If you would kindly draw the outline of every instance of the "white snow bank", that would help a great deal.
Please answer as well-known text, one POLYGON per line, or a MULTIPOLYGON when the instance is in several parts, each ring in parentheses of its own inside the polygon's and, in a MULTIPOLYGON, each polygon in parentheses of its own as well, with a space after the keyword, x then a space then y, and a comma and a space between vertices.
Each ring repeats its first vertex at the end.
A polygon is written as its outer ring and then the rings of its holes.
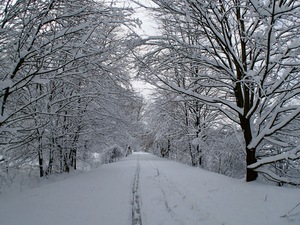
POLYGON ((173 161, 159 160, 155 157, 148 156, 143 158, 140 155, 141 167, 141 175, 142 211, 143 225, 152 225, 156 224, 173 225, 179 224, 194 225, 262 225, 275 225, 300 224, 300 206, 298 207, 286 217, 282 218, 285 215, 295 206, 300 202, 300 189, 273 186, 257 183, 247 183, 242 180, 238 180, 216 174, 196 168, 192 168, 186 165, 179 164, 173 161))
POLYGON ((241 180, 237 180, 177 163, 140 152, 136 152, 120 162, 104 165, 90 172, 81 174, 50 184, 34 189, 16 193, 0 195, 0 224, 7 225, 119 225, 132 225, 132 204, 133 183, 135 199, 140 201, 141 220, 143 225, 226 225, 300 225, 300 206, 293 209, 300 201, 300 189, 277 187, 256 183, 246 183, 241 180))
POLYGON ((104 165, 90 172, 84 173, 50 184, 39 187, 31 190, 27 190, 20 193, 12 193, 4 195, 0 195, 0 225, 96 225, 113 225, 130 224, 130 219, 131 207, 130 203, 131 197, 131 189, 132 177, 136 168, 136 163, 131 161, 126 160, 119 163, 113 163, 108 165, 104 165))

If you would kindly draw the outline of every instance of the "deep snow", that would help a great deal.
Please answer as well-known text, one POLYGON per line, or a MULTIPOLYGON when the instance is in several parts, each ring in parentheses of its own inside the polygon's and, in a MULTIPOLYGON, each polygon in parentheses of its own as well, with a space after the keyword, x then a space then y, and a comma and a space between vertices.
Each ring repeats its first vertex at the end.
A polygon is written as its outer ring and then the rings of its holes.
POLYGON ((20 192, 7 193, 0 195, 0 225, 7 225, 137 225, 229 225, 300 225, 300 206, 292 210, 300 201, 300 189, 271 186, 254 182, 247 183, 203 170, 156 157, 150 154, 136 153, 119 162, 101 166, 97 169, 33 189, 20 192), (282 217, 291 211, 287 216, 282 217))

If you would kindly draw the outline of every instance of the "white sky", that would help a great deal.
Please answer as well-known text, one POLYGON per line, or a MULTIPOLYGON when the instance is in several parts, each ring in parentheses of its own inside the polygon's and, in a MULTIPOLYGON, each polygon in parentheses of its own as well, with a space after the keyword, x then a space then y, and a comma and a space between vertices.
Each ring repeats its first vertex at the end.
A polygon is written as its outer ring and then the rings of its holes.
POLYGON ((144 82, 145 81, 143 81, 136 80, 131 82, 133 86, 133 87, 137 92, 141 93, 142 96, 147 100, 151 99, 151 97, 153 93, 153 91, 152 91, 154 87, 149 84, 144 82))
MULTIPOLYGON (((143 8, 135 4, 132 4, 136 11, 137 12, 133 15, 138 18, 142 21, 142 26, 141 24, 142 31, 137 31, 141 34, 144 34, 150 36, 156 35, 157 33, 157 24, 153 18, 151 16, 151 12, 150 12, 143 8), (134 7, 137 6, 136 8, 134 7)), ((136 0, 139 2, 147 6, 153 6, 153 2, 151 5, 151 0, 136 0)))
POLYGON ((138 18, 142 21, 141 29, 138 29, 135 31, 141 35, 147 35, 151 36, 156 35, 156 28, 158 27, 157 24, 151 16, 149 11, 138 4, 134 3, 133 1, 140 3, 141 5, 145 5, 146 7, 150 7, 156 5, 150 0, 118 0, 115 4, 122 6, 129 6, 133 8, 136 12, 137 13, 134 13, 133 17, 138 18))
MULTIPOLYGON (((152 17, 150 12, 146 9, 139 5, 133 2, 134 1, 138 2, 139 3, 148 7, 154 6, 154 2, 153 4, 151 0, 117 0, 116 4, 122 6, 126 6, 126 7, 130 6, 136 11, 133 15, 134 18, 138 18, 142 23, 140 28, 136 28, 135 31, 138 34, 143 37, 152 36, 156 36, 158 32, 157 31, 158 25, 152 17)), ((134 89, 138 92, 147 100, 151 99, 151 96, 153 92, 151 89, 155 88, 154 87, 147 83, 143 81, 139 80, 135 80, 131 82, 133 86, 134 89)))
MULTIPOLYGON (((142 22, 141 29, 137 29, 136 31, 139 35, 146 36, 153 36, 157 35, 157 24, 150 14, 147 10, 137 5, 138 4, 131 3, 133 8, 137 11, 136 12, 133 17, 139 18, 142 22)), ((141 93, 142 95, 146 100, 151 98, 153 86, 143 81, 141 81, 136 80, 132 82, 132 84, 135 90, 141 93)), ((151 0, 135 0, 147 6, 153 6, 153 2, 151 5, 151 0)))

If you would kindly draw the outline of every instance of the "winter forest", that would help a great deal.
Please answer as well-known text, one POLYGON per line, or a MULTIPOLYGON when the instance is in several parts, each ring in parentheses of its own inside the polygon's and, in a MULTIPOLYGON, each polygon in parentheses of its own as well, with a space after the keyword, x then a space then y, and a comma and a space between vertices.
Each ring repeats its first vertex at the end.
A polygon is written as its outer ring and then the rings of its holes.
POLYGON ((33 176, 42 177, 78 170, 85 170, 121 159, 134 151, 145 151, 161 157, 247 181, 261 180, 276 185, 296 186, 300 184, 300 2, 296 0, 183 0, 122 1, 115 0, 2 0, 0 9, 0 189, 8 187, 21 176, 23 181, 33 176), (143 20, 135 15, 141 9, 153 20, 157 27, 155 35, 148 35, 139 31, 143 20), (146 98, 134 88, 133 80, 139 80, 151 85, 151 93, 146 98))

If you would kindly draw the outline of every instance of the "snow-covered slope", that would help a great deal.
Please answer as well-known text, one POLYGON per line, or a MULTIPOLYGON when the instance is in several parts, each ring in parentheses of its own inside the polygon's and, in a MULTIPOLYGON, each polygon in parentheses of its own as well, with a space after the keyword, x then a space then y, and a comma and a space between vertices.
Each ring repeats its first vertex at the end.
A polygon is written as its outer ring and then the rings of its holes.
POLYGON ((142 225, 194 225, 273 225, 300 224, 300 206, 292 210, 300 201, 300 190, 265 185, 257 183, 248 183, 230 178, 159 158, 150 154, 136 153, 119 162, 106 165, 87 173, 81 174, 50 184, 18 193, 0 195, 0 225, 7 225, 142 225))

